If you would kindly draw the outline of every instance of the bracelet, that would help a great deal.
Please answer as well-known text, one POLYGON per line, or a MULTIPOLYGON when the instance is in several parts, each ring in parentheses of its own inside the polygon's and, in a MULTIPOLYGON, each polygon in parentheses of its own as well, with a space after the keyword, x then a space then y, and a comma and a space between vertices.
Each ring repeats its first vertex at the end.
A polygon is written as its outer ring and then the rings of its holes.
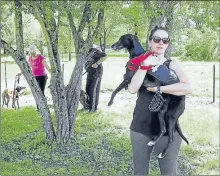
POLYGON ((161 94, 163 92, 160 90, 160 86, 157 86, 157 92, 161 94))
POLYGON ((139 68, 142 70, 151 70, 152 68, 152 66, 141 66, 140 64, 139 68))

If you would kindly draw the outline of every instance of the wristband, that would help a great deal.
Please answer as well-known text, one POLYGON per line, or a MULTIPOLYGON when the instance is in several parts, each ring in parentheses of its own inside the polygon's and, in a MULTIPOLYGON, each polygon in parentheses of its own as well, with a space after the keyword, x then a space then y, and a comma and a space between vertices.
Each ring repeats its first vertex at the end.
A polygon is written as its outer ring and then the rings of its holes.
POLYGON ((140 64, 139 68, 142 70, 151 70, 152 68, 152 66, 141 66, 140 64))
POLYGON ((158 87, 157 85, 157 92, 161 94, 162 92, 159 85, 158 87))

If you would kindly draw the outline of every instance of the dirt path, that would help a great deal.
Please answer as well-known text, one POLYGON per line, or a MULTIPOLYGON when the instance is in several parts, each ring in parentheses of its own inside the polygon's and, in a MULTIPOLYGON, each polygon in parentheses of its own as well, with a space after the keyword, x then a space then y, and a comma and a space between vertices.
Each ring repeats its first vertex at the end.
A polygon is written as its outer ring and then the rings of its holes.
MULTIPOLYGON (((117 112, 121 112, 122 108, 125 106, 130 105, 134 106, 137 98, 136 94, 131 94, 125 91, 120 91, 122 92, 118 93, 114 100, 114 104, 110 107, 107 106, 108 101, 110 100, 111 92, 109 91, 102 91, 100 94, 100 99, 99 108, 107 111, 111 110, 117 113, 117 112)), ((212 97, 199 97, 187 96, 186 99, 186 108, 195 109, 202 109, 219 108, 219 98, 216 98, 215 103, 211 102, 213 101, 212 97)), ((19 102, 21 107, 28 106, 35 106, 36 104, 34 99, 32 95, 22 95, 21 97, 20 95, 19 102)), ((48 100, 48 104, 52 105, 52 100, 50 95, 48 91, 46 94, 46 96, 48 100)), ((10 102, 10 106, 11 108, 11 104, 10 102)))

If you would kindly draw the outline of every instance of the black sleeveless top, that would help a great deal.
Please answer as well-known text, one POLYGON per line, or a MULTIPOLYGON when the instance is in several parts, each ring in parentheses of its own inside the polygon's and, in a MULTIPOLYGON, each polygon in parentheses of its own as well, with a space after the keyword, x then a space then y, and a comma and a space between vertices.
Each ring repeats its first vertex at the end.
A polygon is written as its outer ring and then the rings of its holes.
MULTIPOLYGON (((139 133, 146 134, 150 136, 158 135, 160 131, 160 128, 158 116, 157 112, 151 112, 148 107, 155 93, 153 92, 147 91, 145 87, 141 86, 138 93, 138 98, 136 101, 136 105, 133 114, 133 119, 131 123, 130 128, 131 130, 139 133)), ((172 60, 167 60, 163 63, 169 68, 170 61, 172 60)), ((146 80, 147 76, 147 74, 145 77, 146 80)), ((167 135, 167 133, 164 134, 167 135)))

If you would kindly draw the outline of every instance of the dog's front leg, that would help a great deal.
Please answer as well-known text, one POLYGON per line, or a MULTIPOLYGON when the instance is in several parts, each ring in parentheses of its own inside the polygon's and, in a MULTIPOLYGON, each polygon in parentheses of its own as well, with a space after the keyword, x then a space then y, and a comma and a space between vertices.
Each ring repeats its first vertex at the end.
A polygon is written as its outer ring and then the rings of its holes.
POLYGON ((114 91, 111 96, 111 98, 108 104, 108 106, 111 106, 113 103, 114 98, 118 92, 119 92, 129 84, 130 80, 124 80, 114 91))
POLYGON ((20 108, 19 103, 19 97, 16 97, 16 99, 18 110, 20 108))
POLYGON ((7 93, 5 97, 6 97, 7 101, 6 103, 7 107, 7 109, 9 104, 10 98, 10 97, 8 93, 7 93))

